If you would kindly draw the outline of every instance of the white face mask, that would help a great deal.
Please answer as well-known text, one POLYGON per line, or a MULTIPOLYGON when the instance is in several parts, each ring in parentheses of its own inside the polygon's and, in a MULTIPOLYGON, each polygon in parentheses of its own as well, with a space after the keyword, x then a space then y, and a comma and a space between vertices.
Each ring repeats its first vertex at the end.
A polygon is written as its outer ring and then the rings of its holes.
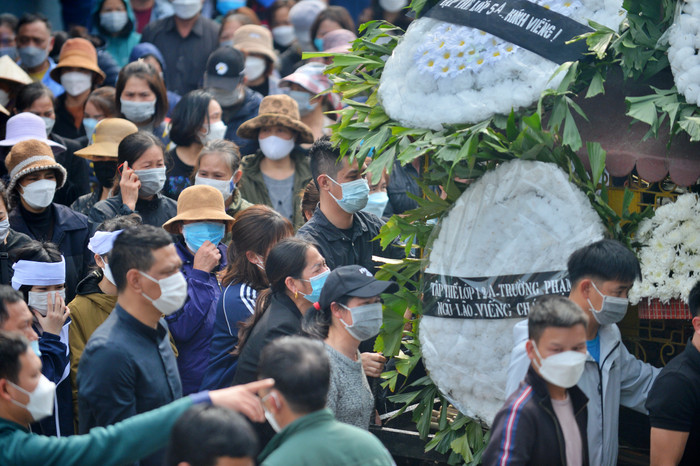
POLYGON ((112 273, 108 263, 103 259, 103 261, 105 265, 104 268, 102 268, 104 276, 110 283, 116 286, 116 284, 112 273))
POLYGON ((41 118, 44 122, 46 130, 46 134, 47 138, 50 135, 55 124, 55 120, 54 118, 44 117, 42 116, 41 118))
POLYGON ((405 7, 409 2, 406 0, 379 0, 379 6, 385 11, 390 13, 394 13, 399 11, 405 7))
POLYGON ((340 306, 349 311, 352 317, 353 325, 348 325, 344 320, 340 319, 348 332, 352 337, 361 342, 369 339, 377 335, 381 327, 383 318, 382 311, 382 304, 378 302, 351 308, 341 304, 340 306))
POLYGON ((57 185, 56 180, 43 179, 34 182, 26 186, 22 187, 21 197, 31 208, 38 209, 42 209, 48 207, 53 200, 57 185))
POLYGON ((257 80, 262 75, 266 68, 266 63, 265 59, 259 57, 253 56, 248 56, 245 60, 244 74, 249 82, 257 80))
POLYGON ((296 141, 292 139, 287 140, 276 136, 269 136, 259 140, 260 149, 266 157, 272 160, 279 160, 289 155, 293 149, 296 141))
POLYGON ((575 351, 567 351, 555 354, 545 359, 543 359, 538 350, 536 343, 532 340, 532 344, 536 354, 540 361, 539 364, 535 359, 533 362, 537 368, 541 376, 548 382, 556 386, 563 388, 570 388, 577 384, 583 374, 587 357, 586 353, 575 351))
POLYGON ((179 271, 168 277, 158 280, 139 270, 139 273, 148 279, 158 284, 162 293, 158 299, 152 299, 142 292, 142 296, 152 303, 154 307, 166 316, 172 314, 182 308, 187 298, 187 283, 183 274, 179 271))
POLYGON ((223 121, 217 121, 217 122, 210 124, 207 129, 207 133, 201 136, 202 144, 206 144, 206 143, 216 139, 223 139, 227 130, 227 125, 225 125, 223 121))
MULTIPOLYGON (((274 431, 278 433, 282 430, 281 426, 280 426, 272 413, 268 411, 268 409, 263 405, 265 417, 268 422, 274 431)), ((277 402, 275 395, 271 392, 264 396, 261 400, 264 404, 264 400, 269 397, 273 398, 277 402)))
POLYGON ((152 101, 131 101, 120 99, 121 107, 121 111, 128 120, 135 123, 139 123, 144 122, 152 118, 155 113, 155 110, 157 99, 152 101))
POLYGON ((173 0, 172 3, 175 15, 179 18, 185 20, 191 19, 199 13, 202 7, 201 0, 173 0))
POLYGON ((231 196, 235 188, 235 184, 233 181, 233 177, 229 180, 220 180, 205 178, 199 176, 195 176, 195 185, 205 185, 213 187, 220 191, 225 201, 231 196))
POLYGON ((10 400, 18 406, 25 408, 31 414, 33 421, 39 421, 53 414, 55 393, 56 385, 48 379, 42 374, 36 387, 33 392, 29 392, 8 380, 9 384, 29 397, 29 402, 25 405, 16 400, 12 399, 10 400))
POLYGON ((128 19, 127 12, 125 11, 112 11, 110 12, 100 13, 100 23, 102 27, 106 30, 111 33, 117 33, 121 31, 127 23, 128 19))
POLYGON ((60 78, 61 84, 69 96, 78 96, 91 88, 92 84, 92 75, 89 73, 77 71, 71 71, 69 72, 64 72, 60 78))
POLYGON ((46 316, 48 311, 48 296, 51 295, 52 302, 55 302, 57 292, 60 295, 65 304, 65 289, 62 289, 58 291, 35 292, 31 291, 28 292, 28 306, 33 309, 40 313, 42 316, 46 316))
POLYGON ((4 106, 5 107, 8 105, 9 101, 9 96, 8 92, 3 89, 0 89, 0 105, 4 106))
POLYGON ((295 38, 294 29, 293 25, 281 25, 283 26, 278 26, 272 29, 273 38, 276 43, 284 47, 291 45, 295 38))
POLYGON ((166 167, 158 167, 156 168, 140 170, 135 170, 135 174, 138 176, 141 186, 139 190, 139 194, 147 197, 152 196, 160 192, 165 184, 166 176, 166 167))
POLYGON ((9 221, 10 220, 6 217, 4 220, 0 221, 0 242, 5 241, 9 233, 10 226, 9 221))
POLYGON ((605 295, 601 293, 593 282, 591 283, 596 291, 603 299, 602 305, 600 310, 596 310, 589 299, 587 300, 594 318, 601 325, 607 325, 619 322, 623 319, 626 313, 629 303, 628 298, 622 298, 605 295))

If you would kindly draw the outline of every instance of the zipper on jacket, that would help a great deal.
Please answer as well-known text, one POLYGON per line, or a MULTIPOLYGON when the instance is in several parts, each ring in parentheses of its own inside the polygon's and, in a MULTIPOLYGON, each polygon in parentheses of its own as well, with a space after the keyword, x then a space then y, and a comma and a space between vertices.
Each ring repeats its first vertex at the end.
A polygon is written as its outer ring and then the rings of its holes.
POLYGON ((605 437, 605 433, 604 429, 605 421, 605 416, 603 396, 602 377, 603 375, 602 368, 607 360, 610 356, 620 345, 620 340, 617 343, 606 356, 603 361, 600 365, 596 364, 598 369, 599 379, 598 390, 600 398, 601 414, 601 435, 604 441, 605 437))
POLYGON ((563 465, 567 465, 566 456, 566 450, 565 443, 563 439, 563 432, 562 434, 559 421, 555 413, 548 408, 545 404, 541 402, 540 405, 543 409, 553 420, 556 428, 558 445, 559 445, 561 464, 563 465))

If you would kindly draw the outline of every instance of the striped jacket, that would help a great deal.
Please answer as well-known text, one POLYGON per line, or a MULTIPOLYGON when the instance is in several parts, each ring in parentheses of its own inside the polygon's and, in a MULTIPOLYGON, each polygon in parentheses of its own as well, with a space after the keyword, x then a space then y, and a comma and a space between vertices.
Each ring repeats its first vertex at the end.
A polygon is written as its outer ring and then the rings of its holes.
MULTIPOLYGON (((519 387, 508 399, 495 418, 491 430, 491 438, 482 458, 483 465, 566 465, 566 453, 563 434, 552 405, 546 382, 530 367, 524 380, 519 387)), ((588 465, 587 430, 587 398, 579 388, 575 386, 568 390, 573 405, 574 413, 582 438, 583 466, 588 465)))

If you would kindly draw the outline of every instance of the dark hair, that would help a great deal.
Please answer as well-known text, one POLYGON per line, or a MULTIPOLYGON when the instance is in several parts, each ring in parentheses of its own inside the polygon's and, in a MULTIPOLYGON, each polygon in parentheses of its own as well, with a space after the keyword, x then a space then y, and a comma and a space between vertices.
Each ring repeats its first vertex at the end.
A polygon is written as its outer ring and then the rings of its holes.
POLYGON ((175 106, 171 119, 170 138, 177 146, 188 146, 200 142, 199 131, 205 123, 210 124, 208 110, 210 102, 213 100, 213 96, 206 91, 199 89, 187 92, 175 106))
POLYGON ((607 281, 619 281, 625 283, 631 283, 641 278, 641 271, 639 262, 635 254, 628 248, 618 241, 609 239, 604 239, 583 247, 577 250, 569 257, 567 265, 569 277, 573 287, 581 280, 585 278, 607 281))
POLYGON ((108 255, 108 260, 118 291, 123 291, 127 286, 126 275, 129 270, 134 269, 141 271, 147 271, 152 267, 154 262, 153 251, 167 246, 173 242, 171 235, 164 230, 150 225, 143 225, 139 226, 126 228, 116 239, 112 249, 108 255))
MULTIPOLYGON (((145 80, 151 90, 156 96, 156 106, 155 113, 153 117, 153 123, 156 128, 163 122, 168 110, 168 106, 167 91, 163 80, 157 72, 154 67, 147 63, 143 60, 139 59, 124 66, 119 73, 116 85, 116 89, 115 102, 117 110, 121 116, 121 96, 127 83, 130 78, 135 77, 145 80)), ((122 114, 121 118, 126 118, 122 114)))
POLYGON ((5 185, 1 180, 0 183, 0 199, 4 204, 7 211, 8 216, 9 216, 10 208, 9 199, 7 189, 5 185))
POLYGON ((587 329, 588 322, 588 318, 584 311, 577 304, 565 297, 557 295, 539 297, 536 302, 531 306, 528 316, 528 337, 537 343, 545 329, 550 327, 565 328, 570 328, 580 324, 587 329))
POLYGON ((688 307, 689 305, 691 315, 695 317, 700 315, 700 281, 694 285, 689 294, 688 301, 688 307))
POLYGON ((16 33, 17 29, 18 20, 16 16, 10 13, 2 13, 0 16, 0 26, 6 25, 11 30, 16 33))
POLYGON ((21 27, 27 24, 33 23, 39 21, 44 22, 50 34, 52 30, 51 24, 46 16, 41 13, 24 13, 18 21, 16 31, 18 32, 21 27))
MULTIPOLYGON (((302 319, 302 334, 316 339, 325 340, 328 336, 329 330, 332 324, 332 313, 330 305, 328 307, 319 309, 314 306, 308 309, 302 319)), ((346 305, 353 296, 344 295, 332 302, 339 304, 346 305)))
POLYGON ((23 295, 18 291, 14 289, 8 285, 0 285, 0 327, 2 327, 9 318, 9 313, 7 309, 7 305, 16 303, 23 300, 23 295))
POLYGON ((332 144, 328 136, 323 136, 314 142, 309 151, 310 162, 310 166, 312 173, 313 180, 317 189, 319 189, 318 178, 321 174, 325 174, 334 179, 337 177, 338 171, 342 168, 342 164, 338 161, 341 156, 339 149, 332 144))
MULTIPOLYGON (((224 15, 221 20, 218 37, 217 38, 217 43, 220 42, 223 31, 225 26, 227 22, 232 21, 237 21, 243 25, 259 25, 261 24, 259 20, 256 21, 252 16, 246 13, 239 12, 240 8, 235 10, 231 10, 224 15)), ((257 15, 254 16, 257 18, 257 15)))
POLYGON ((24 86, 18 91, 15 103, 15 109, 16 113, 26 112, 33 105, 35 101, 45 96, 49 97, 55 109, 55 101, 54 96, 51 90, 41 82, 34 82, 24 86))
POLYGON ((308 211, 313 213, 320 201, 320 194, 317 186, 315 180, 311 180, 307 185, 302 193, 301 204, 302 213, 308 211))
POLYGON ((226 408, 207 404, 199 404, 191 407, 180 416, 172 428, 169 445, 167 449, 165 466, 176 466, 183 461, 192 465, 203 466, 214 466, 220 457, 241 458, 256 458, 258 451, 258 441, 255 432, 250 424, 238 413, 226 408))
MULTIPOLYGON (((127 21, 121 30, 116 32, 117 37, 125 38, 129 37, 132 31, 136 32, 133 15, 127 14, 127 21)), ((97 25, 93 24, 93 27, 96 27, 100 34, 107 37, 111 36, 113 34, 111 32, 106 30, 102 25, 98 15, 101 13, 103 7, 105 2, 106 1, 102 0, 99 4, 99 10, 95 16, 98 16, 97 21, 97 25)), ((128 13, 129 10, 126 0, 121 0, 128 13)), ((92 2, 94 8, 96 2, 92 2)))
POLYGON ((268 23, 271 29, 278 25, 272 23, 276 12, 281 9, 287 7, 285 8, 290 8, 296 4, 296 0, 276 0, 273 4, 268 7, 266 14, 268 23))
MULTIPOLYGON (((164 147, 160 139, 152 133, 148 131, 143 130, 128 135, 119 143, 117 163, 120 167, 124 162, 128 162, 129 168, 132 168, 133 164, 149 149, 154 146, 158 146, 163 153, 164 147)), ((120 171, 117 171, 113 184, 113 194, 120 192, 119 185, 121 176, 120 171)))
POLYGON ((134 226, 142 225, 142 218, 136 212, 131 214, 118 216, 107 219, 98 225, 95 231, 112 232, 125 229, 134 226))
POLYGON ((353 20, 347 9, 341 6, 330 6, 320 12, 310 27, 310 37, 311 43, 313 43, 322 22, 326 20, 334 21, 340 25, 342 29, 345 29, 357 34, 357 30, 353 20))
POLYGON ((297 336, 287 336, 272 341, 262 350, 258 366, 258 375, 259 379, 274 378, 274 387, 283 395, 291 410, 297 414, 307 414, 323 409, 326 403, 330 380, 330 363, 326 352, 321 342, 297 336))
POLYGON ((21 368, 20 356, 27 352, 29 348, 29 341, 23 336, 12 332, 0 331, 0 379, 5 379, 14 383, 18 383, 18 378, 21 368))
MULTIPOLYGON (((11 258, 13 263, 22 260, 36 262, 41 262, 52 263, 61 262, 62 258, 62 254, 57 245, 51 242, 43 242, 35 240, 31 240, 21 247, 11 251, 11 258)), ((28 293, 34 285, 21 284, 19 290, 23 295, 25 301, 28 301, 28 293)))
POLYGON ((258 294, 254 314, 244 322, 241 322, 238 337, 238 344, 232 353, 237 356, 242 350, 252 329, 265 313, 268 307, 273 294, 284 294, 287 288, 285 283, 286 277, 300 278, 303 271, 306 266, 306 254, 309 248, 314 247, 312 243, 298 237, 291 237, 280 241, 272 247, 265 262, 266 275, 269 282, 269 287, 258 294))
POLYGON ((116 117, 120 114, 117 110, 115 101, 116 89, 110 86, 105 86, 96 89, 90 93, 86 102, 90 102, 101 111, 102 111, 106 119, 116 117))
POLYGON ((216 154, 221 155, 223 159, 224 157, 226 164, 230 167, 233 177, 240 168, 241 156, 239 147, 234 142, 223 139, 216 139, 206 143, 200 152, 194 165, 191 177, 191 180, 194 185, 196 175, 200 169, 201 161, 204 156, 216 154))
POLYGON ((244 283, 259 291, 269 286, 264 272, 256 265, 251 263, 246 256, 246 251, 252 251, 264 258, 273 246, 284 238, 293 236, 294 230, 290 221, 276 211, 265 205, 253 205, 238 214, 231 230, 231 241, 228 247, 227 257, 228 265, 222 277, 222 284, 226 286, 236 283, 244 283))

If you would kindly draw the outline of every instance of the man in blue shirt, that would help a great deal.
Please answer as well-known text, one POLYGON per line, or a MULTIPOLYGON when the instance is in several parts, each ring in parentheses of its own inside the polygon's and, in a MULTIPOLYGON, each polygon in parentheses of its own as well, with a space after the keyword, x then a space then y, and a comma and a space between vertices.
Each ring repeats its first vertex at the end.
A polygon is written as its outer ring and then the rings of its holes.
POLYGON ((20 64, 30 76, 34 82, 41 82, 49 88, 56 97, 64 93, 64 88, 50 77, 51 70, 56 67, 56 63, 48 55, 54 44, 50 22, 43 14, 26 13, 20 20, 17 27, 16 41, 20 58, 20 64))
MULTIPOLYGON (((92 335, 81 358, 77 377, 79 408, 79 431, 86 434, 94 426, 106 426, 141 413, 163 406, 182 397, 182 388, 175 357, 169 342, 169 333, 162 315, 168 315, 182 307, 187 296, 187 284, 180 271, 182 263, 169 234, 160 228, 144 225, 125 229, 115 240, 108 261, 118 292, 117 305, 109 317, 92 335)), ((142 460, 143 465, 160 465, 163 461, 162 451, 142 460)))

